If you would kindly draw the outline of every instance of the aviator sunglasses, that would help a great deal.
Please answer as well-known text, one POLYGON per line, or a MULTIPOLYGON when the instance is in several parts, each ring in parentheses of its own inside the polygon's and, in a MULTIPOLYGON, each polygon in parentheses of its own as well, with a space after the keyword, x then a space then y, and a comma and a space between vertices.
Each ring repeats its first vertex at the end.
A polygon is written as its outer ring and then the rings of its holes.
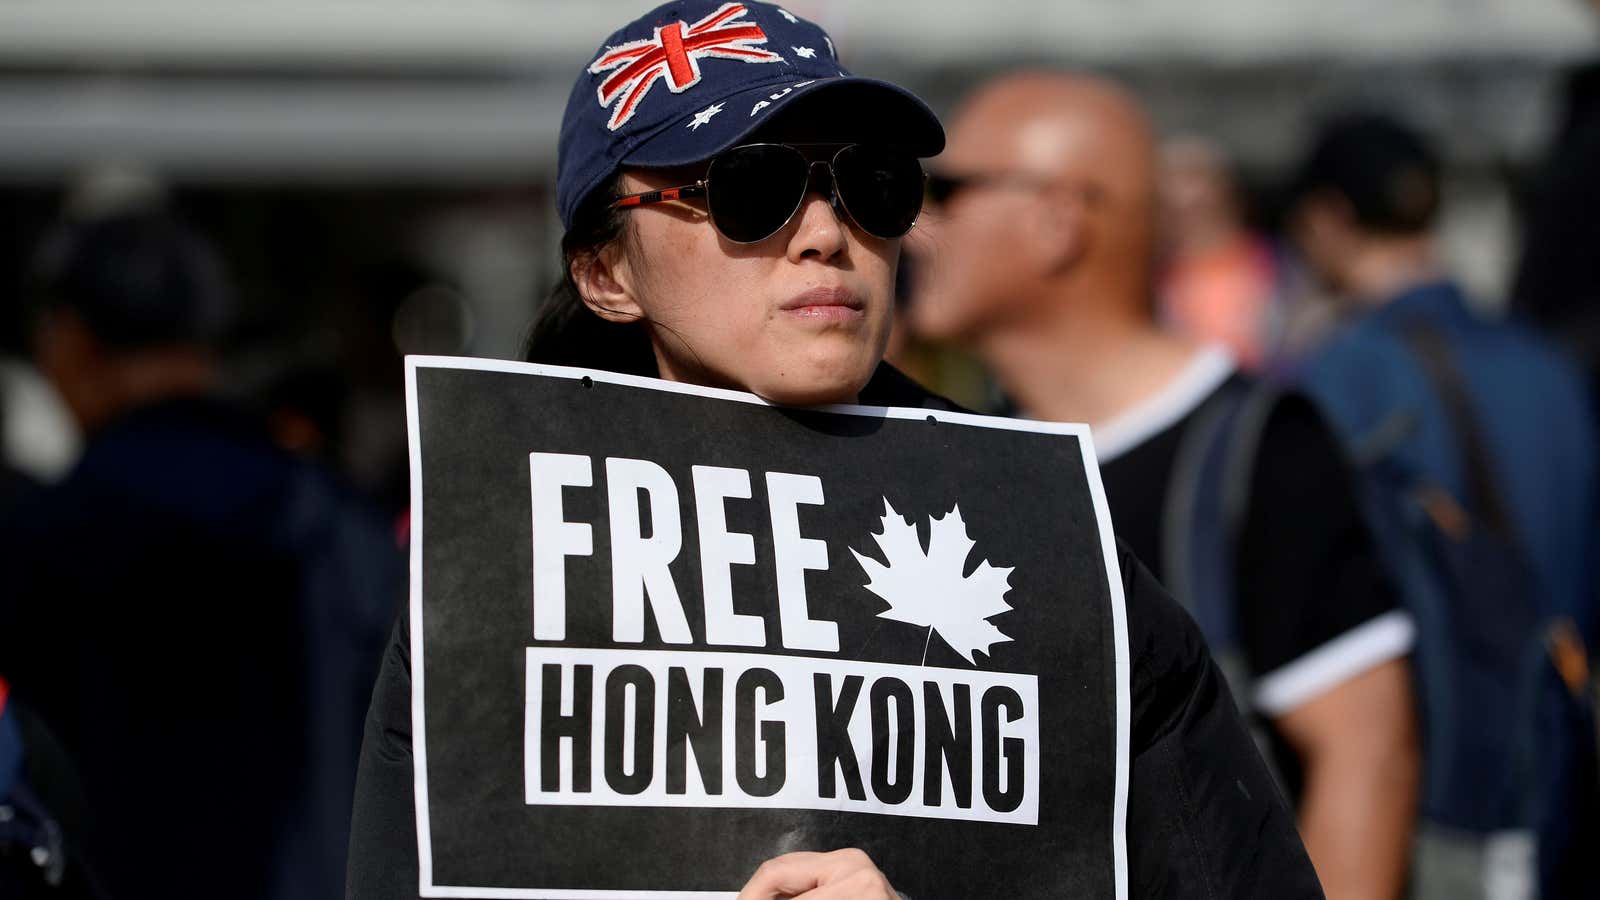
POLYGON ((621 196, 610 205, 616 210, 703 196, 712 225, 731 242, 746 244, 762 241, 783 229, 802 205, 808 193, 815 189, 828 197, 836 212, 842 209, 864 233, 883 239, 901 238, 913 227, 923 204, 925 175, 916 157, 889 148, 866 144, 793 144, 759 143, 737 146, 711 158, 705 177, 691 184, 621 196), (816 158, 804 150, 823 151, 838 147, 831 157, 816 158))

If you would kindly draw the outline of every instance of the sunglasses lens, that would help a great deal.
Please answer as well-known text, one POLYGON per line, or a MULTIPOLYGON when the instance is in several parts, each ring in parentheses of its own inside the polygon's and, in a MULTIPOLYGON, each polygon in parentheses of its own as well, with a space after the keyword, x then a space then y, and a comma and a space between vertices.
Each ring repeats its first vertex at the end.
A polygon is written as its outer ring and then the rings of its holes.
POLYGON ((782 145, 747 145, 727 151, 714 159, 707 172, 707 204, 711 217, 719 231, 730 240, 742 243, 752 243, 771 236, 786 224, 804 197, 809 176, 807 162, 798 151, 782 145))
POLYGON ((840 198, 854 220, 865 232, 880 238, 895 238, 905 235, 915 222, 921 210, 924 192, 924 173, 915 157, 867 145, 854 145, 841 151, 835 161, 835 179, 840 198))

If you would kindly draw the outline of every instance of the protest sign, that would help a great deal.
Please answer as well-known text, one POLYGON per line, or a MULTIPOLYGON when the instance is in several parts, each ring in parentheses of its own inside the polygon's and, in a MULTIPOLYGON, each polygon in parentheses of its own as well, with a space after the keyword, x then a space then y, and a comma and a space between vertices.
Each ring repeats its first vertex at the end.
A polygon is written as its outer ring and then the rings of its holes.
POLYGON ((752 395, 593 371, 483 360, 416 357, 407 360, 413 515, 411 604, 412 704, 421 895, 431 897, 576 898, 732 898, 762 860, 789 851, 862 847, 910 898, 1126 896, 1123 819, 1128 781, 1128 650, 1117 554, 1086 428, 917 409, 772 407, 752 395))

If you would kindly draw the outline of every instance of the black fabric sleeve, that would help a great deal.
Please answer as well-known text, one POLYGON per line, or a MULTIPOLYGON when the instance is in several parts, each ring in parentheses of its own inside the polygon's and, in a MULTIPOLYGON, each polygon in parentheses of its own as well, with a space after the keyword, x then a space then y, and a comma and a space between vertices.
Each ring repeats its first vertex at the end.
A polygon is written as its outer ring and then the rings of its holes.
POLYGON ((409 631, 404 614, 397 623, 375 685, 364 733, 353 807, 346 887, 346 900, 393 900, 419 897, 417 828, 415 818, 411 718, 411 685, 409 631))
POLYGON ((1398 601, 1363 518, 1355 477, 1333 432, 1310 400, 1299 394, 1285 394, 1262 431, 1253 474, 1249 504, 1237 548, 1240 643, 1246 662, 1257 677, 1270 673, 1383 614, 1397 609, 1398 601))
POLYGON ((1235 705, 1195 623, 1125 548, 1121 554, 1132 668, 1131 777, 1126 828, 1131 898, 1271 898, 1281 900, 1324 896, 1288 808, 1237 713, 1235 705))

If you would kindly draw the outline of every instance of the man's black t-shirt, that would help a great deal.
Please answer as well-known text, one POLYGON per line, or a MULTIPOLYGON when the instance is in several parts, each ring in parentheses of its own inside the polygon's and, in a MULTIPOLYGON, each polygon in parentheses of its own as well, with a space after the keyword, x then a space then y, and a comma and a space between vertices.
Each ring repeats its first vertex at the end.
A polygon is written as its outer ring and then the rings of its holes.
MULTIPOLYGON (((1131 898, 1311 898, 1323 896, 1290 814, 1238 717, 1226 687, 1194 623, 1170 598, 1124 546, 1119 554, 1126 603, 1131 665, 1131 767, 1126 829, 1131 898)), ((391 900, 418 897, 417 833, 414 808, 409 634, 403 620, 397 627, 374 691, 356 791, 347 900, 391 900)), ((885 365, 860 397, 864 404, 956 409, 885 365)))
MULTIPOLYGON (((1346 679, 1409 652, 1414 630, 1382 568, 1359 507, 1357 490, 1337 439, 1311 403, 1297 394, 1282 394, 1260 431, 1248 498, 1234 552, 1238 648, 1253 680, 1245 704, 1263 717, 1274 746, 1274 761, 1292 793, 1298 793, 1298 766, 1270 722, 1346 679)), ((1117 534, 1139 559, 1146 561, 1161 581, 1172 584, 1163 536, 1174 467, 1182 442, 1204 406, 1221 391, 1249 387, 1220 351, 1204 351, 1157 396, 1095 432, 1102 477, 1117 534)))

